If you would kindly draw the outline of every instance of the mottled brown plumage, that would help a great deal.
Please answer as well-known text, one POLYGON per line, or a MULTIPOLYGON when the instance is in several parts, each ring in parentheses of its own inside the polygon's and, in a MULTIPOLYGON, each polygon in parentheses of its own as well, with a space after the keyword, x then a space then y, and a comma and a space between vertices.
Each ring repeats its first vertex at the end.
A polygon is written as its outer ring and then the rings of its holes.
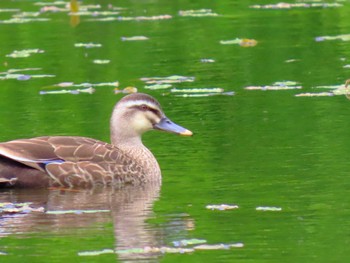
POLYGON ((0 143, 0 185, 5 186, 31 187, 38 186, 87 187, 101 185, 105 186, 126 184, 127 183, 138 184, 161 181, 161 174, 159 166, 153 154, 142 144, 141 135, 148 130, 157 129, 184 135, 192 135, 191 132, 173 123, 164 115, 158 102, 152 97, 145 94, 137 93, 126 96, 117 103, 113 111, 110 124, 111 128, 111 144, 89 138, 73 136, 50 136, 22 139, 0 143))

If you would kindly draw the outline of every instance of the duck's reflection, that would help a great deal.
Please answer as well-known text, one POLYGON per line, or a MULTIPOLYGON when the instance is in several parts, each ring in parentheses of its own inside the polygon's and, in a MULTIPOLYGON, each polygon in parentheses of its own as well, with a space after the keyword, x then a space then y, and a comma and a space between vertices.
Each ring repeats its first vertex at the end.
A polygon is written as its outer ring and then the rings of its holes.
MULTIPOLYGON (((4 216, 0 217, 0 236, 10 235, 8 234, 42 231, 49 229, 54 232, 63 231, 67 229, 88 227, 97 223, 106 223, 112 220, 114 228, 115 244, 115 250, 126 250, 136 248, 143 248, 149 246, 156 247, 161 245, 163 234, 159 228, 152 227, 145 221, 152 216, 152 210, 154 202, 159 198, 160 188, 160 184, 148 184, 150 185, 124 187, 120 189, 103 188, 91 190, 65 191, 59 190, 8 190, 1 193, 0 202, 10 202, 15 203, 28 202, 32 202, 31 206, 44 207, 47 211, 88 210, 108 210, 111 212, 101 212, 81 214, 69 214, 61 215, 36 212, 13 216, 4 216)), ((150 255, 125 253, 118 256, 119 259, 126 260, 137 257, 140 258, 156 258, 159 256, 155 254, 150 255)))

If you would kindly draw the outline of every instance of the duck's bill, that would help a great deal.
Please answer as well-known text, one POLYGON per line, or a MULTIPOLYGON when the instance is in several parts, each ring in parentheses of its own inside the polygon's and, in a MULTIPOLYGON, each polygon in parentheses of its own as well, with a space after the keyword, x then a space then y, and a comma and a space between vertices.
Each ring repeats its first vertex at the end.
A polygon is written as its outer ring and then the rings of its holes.
POLYGON ((186 136, 191 136, 194 134, 189 130, 188 130, 185 128, 180 126, 173 122, 169 119, 167 117, 163 117, 160 122, 154 125, 154 128, 160 130, 164 131, 181 135, 186 136))

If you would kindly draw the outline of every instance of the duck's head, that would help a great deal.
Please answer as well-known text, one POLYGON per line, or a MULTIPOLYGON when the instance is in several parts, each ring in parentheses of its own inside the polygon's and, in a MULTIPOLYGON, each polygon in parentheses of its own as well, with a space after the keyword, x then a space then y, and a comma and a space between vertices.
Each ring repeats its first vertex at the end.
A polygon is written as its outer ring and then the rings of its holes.
POLYGON ((141 93, 134 93, 124 97, 118 102, 114 108, 111 119, 112 137, 112 142, 113 144, 113 137, 122 137, 120 138, 114 138, 120 140, 129 138, 140 137, 145 132, 151 130, 159 130, 177 134, 187 136, 191 136, 192 132, 176 124, 166 117, 158 101, 149 95, 141 93))

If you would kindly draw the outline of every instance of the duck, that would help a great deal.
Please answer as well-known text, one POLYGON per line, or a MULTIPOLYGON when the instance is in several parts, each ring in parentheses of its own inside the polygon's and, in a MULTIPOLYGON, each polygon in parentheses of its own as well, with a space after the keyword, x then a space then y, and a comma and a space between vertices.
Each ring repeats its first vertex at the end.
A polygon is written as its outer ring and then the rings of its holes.
POLYGON ((0 143, 0 187, 18 187, 22 188, 37 187, 84 188, 98 186, 121 186, 127 184, 142 184, 154 182, 161 183, 161 171, 158 163, 154 155, 143 143, 141 138, 144 133, 151 130, 158 130, 185 136, 193 136, 191 131, 171 121, 164 113, 159 102, 152 96, 142 93, 134 93, 123 97, 114 106, 110 120, 110 143, 86 137, 72 136, 45 136, 26 139, 18 139, 0 143))

